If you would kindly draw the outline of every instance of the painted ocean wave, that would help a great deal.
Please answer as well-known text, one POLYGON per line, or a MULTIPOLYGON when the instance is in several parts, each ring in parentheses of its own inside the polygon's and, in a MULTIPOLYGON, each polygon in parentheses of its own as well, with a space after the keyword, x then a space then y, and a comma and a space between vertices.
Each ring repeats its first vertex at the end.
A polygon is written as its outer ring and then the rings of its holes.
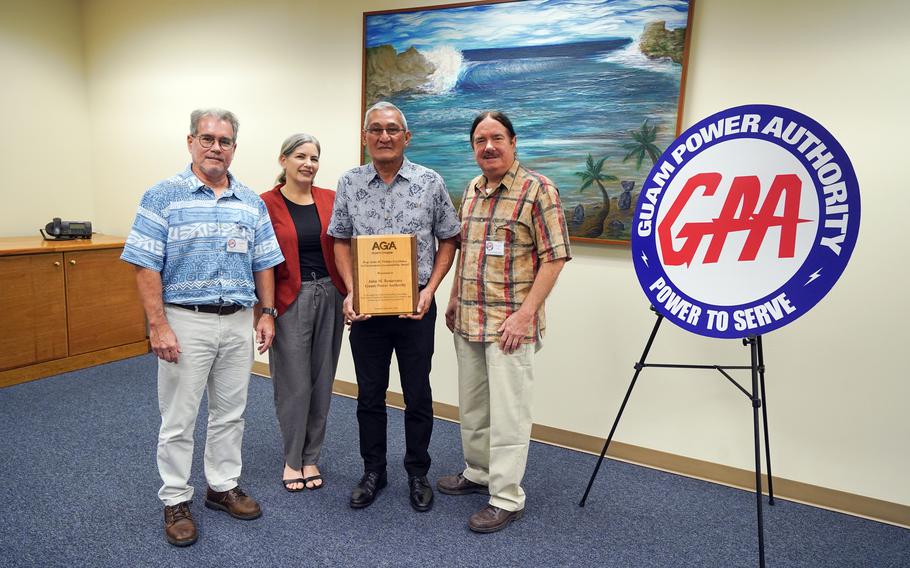
POLYGON ((471 91, 484 90, 497 83, 518 77, 546 72, 564 65, 564 58, 597 57, 608 57, 611 52, 628 49, 633 40, 629 38, 620 38, 600 41, 540 46, 461 50, 446 45, 420 52, 436 68, 425 83, 420 86, 419 91, 431 94, 444 94, 459 91, 471 91))
POLYGON ((495 85, 517 78, 527 77, 532 74, 540 74, 557 69, 565 64, 558 58, 548 58, 546 59, 518 59, 499 61, 469 62, 464 69, 457 86, 459 91, 479 91, 486 90, 495 85))
POLYGON ((603 40, 545 45, 514 47, 489 48, 465 50, 464 55, 468 61, 482 61, 512 59, 560 57, 582 57, 594 54, 612 51, 623 48, 631 42, 632 38, 613 38, 603 40))
POLYGON ((519 154, 525 164, 552 179, 560 190, 560 198, 570 213, 580 205, 586 216, 595 219, 603 200, 597 188, 589 187, 583 192, 577 172, 584 172, 588 154, 596 160, 606 157, 604 172, 619 179, 604 185, 614 203, 624 191, 621 182, 633 181, 636 194, 651 164, 646 161, 639 170, 635 160, 622 161, 632 140, 630 133, 639 130, 645 121, 658 128, 655 144, 662 150, 674 139, 681 66, 628 57, 632 39, 626 39, 611 50, 589 45, 553 48, 510 48, 506 50, 462 51, 453 48, 421 51, 420 56, 428 60, 417 84, 427 84, 422 88, 400 89, 387 99, 404 110, 414 135, 407 152, 409 159, 440 172, 454 200, 459 199, 470 180, 479 173, 468 140, 471 121, 481 109, 495 108, 506 112, 512 119, 520 139, 519 154), (675 73, 655 71, 655 63, 676 69, 675 73), (623 54, 627 58, 605 63, 601 58, 623 54), (426 80, 435 69, 436 77, 426 80))
POLYGON ((451 46, 445 45, 421 52, 425 58, 435 66, 435 70, 420 88, 422 92, 437 94, 443 94, 451 92, 455 89, 464 70, 464 58, 462 52, 451 46))
POLYGON ((681 66, 668 58, 660 59, 650 59, 642 53, 639 40, 637 39, 623 49, 607 53, 599 54, 596 58, 597 61, 616 64, 637 69, 652 71, 671 74, 678 74, 681 66))

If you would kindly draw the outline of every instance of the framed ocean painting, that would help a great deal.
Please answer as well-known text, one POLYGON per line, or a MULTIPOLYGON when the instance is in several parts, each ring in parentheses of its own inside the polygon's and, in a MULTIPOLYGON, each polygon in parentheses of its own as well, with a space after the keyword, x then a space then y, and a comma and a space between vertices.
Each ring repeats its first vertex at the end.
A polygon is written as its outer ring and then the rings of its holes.
POLYGON ((364 58, 362 111, 381 99, 392 102, 404 111, 412 136, 407 158, 441 173, 457 208, 467 183, 479 173, 469 142, 469 128, 474 117, 483 110, 501 110, 511 118, 516 129, 518 156, 524 165, 550 178, 557 186, 573 241, 628 244, 638 192, 653 164, 679 131, 693 0, 522 0, 499 2, 481 2, 364 13, 364 58))

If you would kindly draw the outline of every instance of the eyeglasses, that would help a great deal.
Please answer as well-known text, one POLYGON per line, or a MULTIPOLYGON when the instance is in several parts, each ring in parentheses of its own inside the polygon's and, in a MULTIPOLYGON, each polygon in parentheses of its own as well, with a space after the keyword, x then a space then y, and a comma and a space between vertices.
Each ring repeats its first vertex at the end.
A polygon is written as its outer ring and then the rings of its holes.
POLYGON ((406 131, 404 129, 397 127, 382 128, 380 127, 371 127, 364 130, 368 133, 374 136, 381 136, 384 131, 389 137, 394 137, 406 131))
MULTIPOLYGON (((216 138, 207 134, 193 136, 199 141, 199 142, 202 147, 207 149, 212 148, 216 140, 216 138)), ((232 138, 226 137, 222 137, 217 139, 218 143, 222 150, 229 150, 233 149, 235 142, 232 138)))

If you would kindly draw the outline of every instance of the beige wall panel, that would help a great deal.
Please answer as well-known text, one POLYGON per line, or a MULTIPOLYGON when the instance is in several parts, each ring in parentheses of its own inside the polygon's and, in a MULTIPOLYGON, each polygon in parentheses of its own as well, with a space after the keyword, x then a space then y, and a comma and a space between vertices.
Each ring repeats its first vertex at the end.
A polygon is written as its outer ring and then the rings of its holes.
POLYGON ((90 175, 89 122, 84 73, 80 12, 78 0, 45 0, 37 2, 22 0, 0 0, 0 63, 4 86, 0 91, 0 171, 4 172, 0 190, 1 211, 0 236, 36 235, 53 216, 69 220, 94 220, 95 211, 90 175))

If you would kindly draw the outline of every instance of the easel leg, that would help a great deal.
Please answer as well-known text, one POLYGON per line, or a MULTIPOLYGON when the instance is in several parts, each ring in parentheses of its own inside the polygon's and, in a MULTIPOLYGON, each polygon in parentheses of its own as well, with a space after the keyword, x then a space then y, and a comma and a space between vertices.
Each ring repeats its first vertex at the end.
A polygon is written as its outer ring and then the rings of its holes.
POLYGON ((632 379, 602 450, 583 496, 579 504, 580 507, 584 507, 588 496, 598 472, 627 403, 641 371, 661 323, 663 319, 663 315, 657 313, 657 318, 649 338, 639 361, 635 366, 635 372, 632 379))
POLYGON ((764 362, 763 358, 762 335, 756 336, 758 357, 760 388, 762 405, 762 413, 764 440, 766 464, 766 470, 768 482, 769 505, 774 505, 774 499, 770 452, 767 412, 767 401, 765 389, 764 362))
POLYGON ((758 338, 752 336, 746 340, 750 347, 752 367, 752 394, 755 464, 757 523, 759 558, 759 568, 765 568, 762 500, 761 459, 761 446, 759 430, 759 408, 761 404, 761 399, 758 394, 759 390, 759 357, 758 338))

